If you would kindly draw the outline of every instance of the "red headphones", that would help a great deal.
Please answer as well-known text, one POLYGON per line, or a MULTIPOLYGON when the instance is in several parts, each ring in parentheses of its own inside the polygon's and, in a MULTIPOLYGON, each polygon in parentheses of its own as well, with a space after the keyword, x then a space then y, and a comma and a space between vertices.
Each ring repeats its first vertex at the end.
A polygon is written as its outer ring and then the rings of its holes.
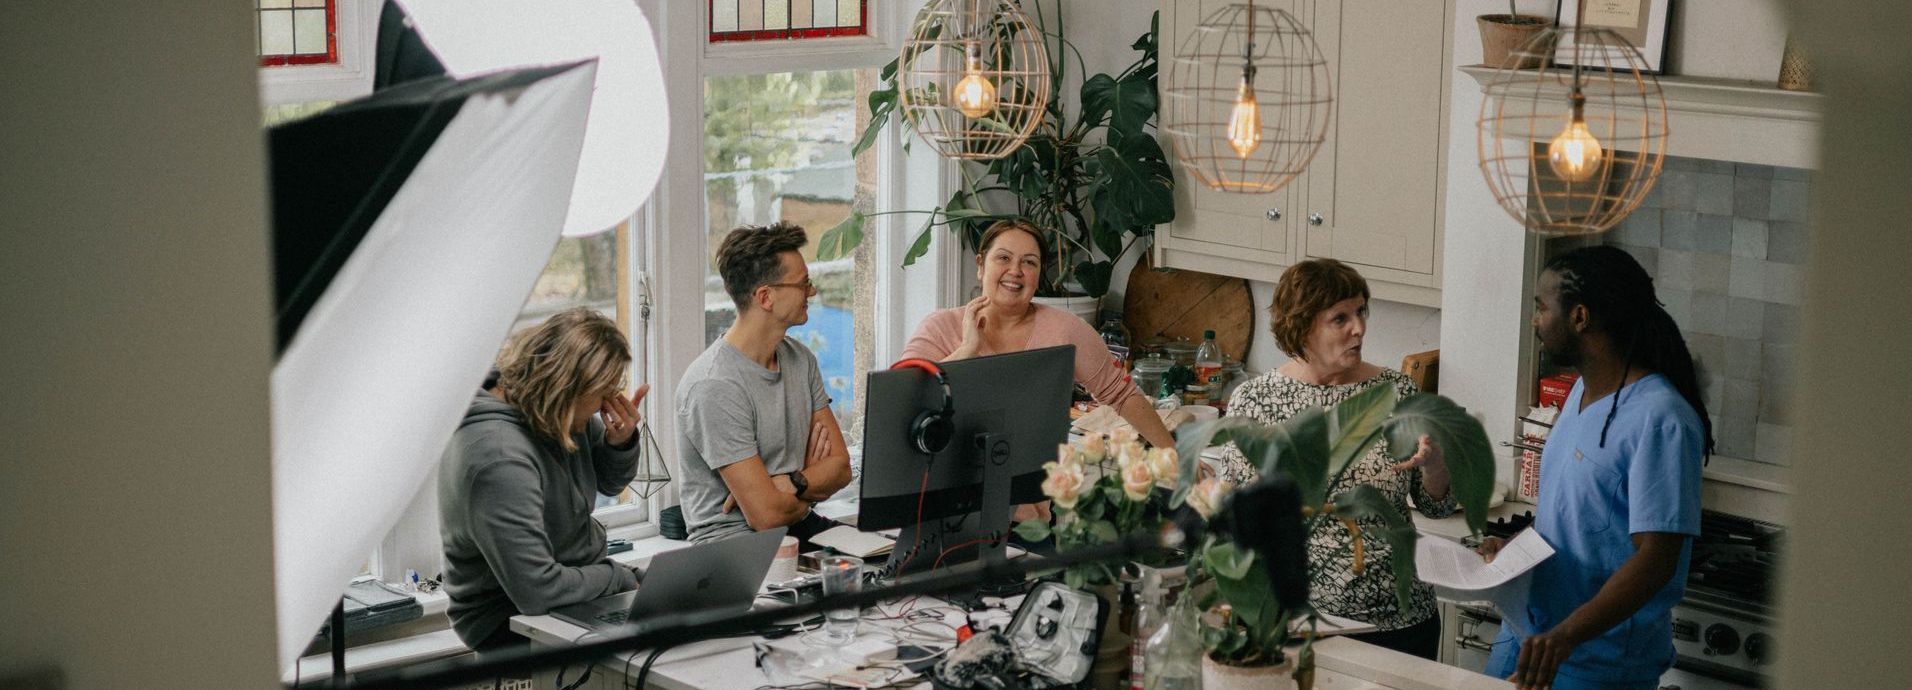
POLYGON ((953 435, 953 397, 945 374, 935 362, 918 358, 910 358, 897 361, 891 366, 891 370, 911 368, 922 370, 932 375, 941 387, 943 394, 943 404, 941 410, 925 410, 915 417, 909 429, 909 438, 914 448, 927 455, 933 455, 946 448, 953 435))

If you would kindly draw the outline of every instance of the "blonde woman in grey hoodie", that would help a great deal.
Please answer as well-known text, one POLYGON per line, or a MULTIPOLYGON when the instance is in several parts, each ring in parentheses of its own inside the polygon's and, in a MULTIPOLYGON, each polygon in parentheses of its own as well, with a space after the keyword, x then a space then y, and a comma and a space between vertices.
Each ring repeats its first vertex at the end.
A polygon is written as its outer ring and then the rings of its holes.
POLYGON ((438 490, 446 565, 445 582, 453 628, 466 645, 480 652, 523 642, 506 624, 513 614, 546 614, 550 609, 636 588, 636 575, 608 558, 604 529, 591 517, 596 495, 617 496, 634 477, 640 457, 638 409, 650 386, 641 386, 628 397, 620 393, 631 359, 626 339, 611 319, 578 307, 555 314, 541 324, 512 337, 442 456, 438 490))

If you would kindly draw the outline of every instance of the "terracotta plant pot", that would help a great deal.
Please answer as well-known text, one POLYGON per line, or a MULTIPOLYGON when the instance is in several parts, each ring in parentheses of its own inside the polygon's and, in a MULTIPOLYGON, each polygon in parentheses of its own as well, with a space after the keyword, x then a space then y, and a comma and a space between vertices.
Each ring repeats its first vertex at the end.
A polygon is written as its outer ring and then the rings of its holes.
POLYGON ((1203 690, 1266 690, 1296 688, 1295 681, 1291 678, 1294 668, 1292 655, 1277 665, 1251 666, 1237 666, 1220 663, 1211 656, 1205 654, 1202 659, 1203 671, 1203 690))
POLYGON ((1551 22, 1541 17, 1522 15, 1491 14, 1478 16, 1477 21, 1481 37, 1483 54, 1482 63, 1486 66, 1517 69, 1528 69, 1544 67, 1549 63, 1552 51, 1551 46, 1538 46, 1527 54, 1519 57, 1516 64, 1508 65, 1510 56, 1517 52, 1535 36, 1550 26, 1551 22))

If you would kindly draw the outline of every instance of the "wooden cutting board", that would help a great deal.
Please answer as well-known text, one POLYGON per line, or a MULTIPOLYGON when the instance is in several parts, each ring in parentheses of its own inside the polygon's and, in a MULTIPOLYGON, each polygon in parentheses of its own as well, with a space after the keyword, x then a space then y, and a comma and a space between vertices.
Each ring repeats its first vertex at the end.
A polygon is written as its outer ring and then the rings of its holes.
POLYGON ((1236 361, 1245 361, 1255 328, 1255 311, 1247 280, 1178 269, 1153 270, 1151 257, 1145 256, 1131 273, 1127 282, 1123 309, 1124 319, 1130 331, 1132 345, 1138 345, 1159 334, 1171 338, 1184 337, 1199 343, 1206 328, 1216 331, 1217 344, 1226 356, 1236 361))

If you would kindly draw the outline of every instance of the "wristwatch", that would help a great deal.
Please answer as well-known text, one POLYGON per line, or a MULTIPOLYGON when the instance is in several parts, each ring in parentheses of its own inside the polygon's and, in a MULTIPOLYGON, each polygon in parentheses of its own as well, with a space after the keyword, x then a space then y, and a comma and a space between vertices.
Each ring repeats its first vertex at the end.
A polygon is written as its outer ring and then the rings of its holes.
POLYGON ((801 500, 804 494, 808 491, 809 485, 808 481, 801 471, 790 472, 786 476, 788 477, 795 489, 795 495, 801 500))

